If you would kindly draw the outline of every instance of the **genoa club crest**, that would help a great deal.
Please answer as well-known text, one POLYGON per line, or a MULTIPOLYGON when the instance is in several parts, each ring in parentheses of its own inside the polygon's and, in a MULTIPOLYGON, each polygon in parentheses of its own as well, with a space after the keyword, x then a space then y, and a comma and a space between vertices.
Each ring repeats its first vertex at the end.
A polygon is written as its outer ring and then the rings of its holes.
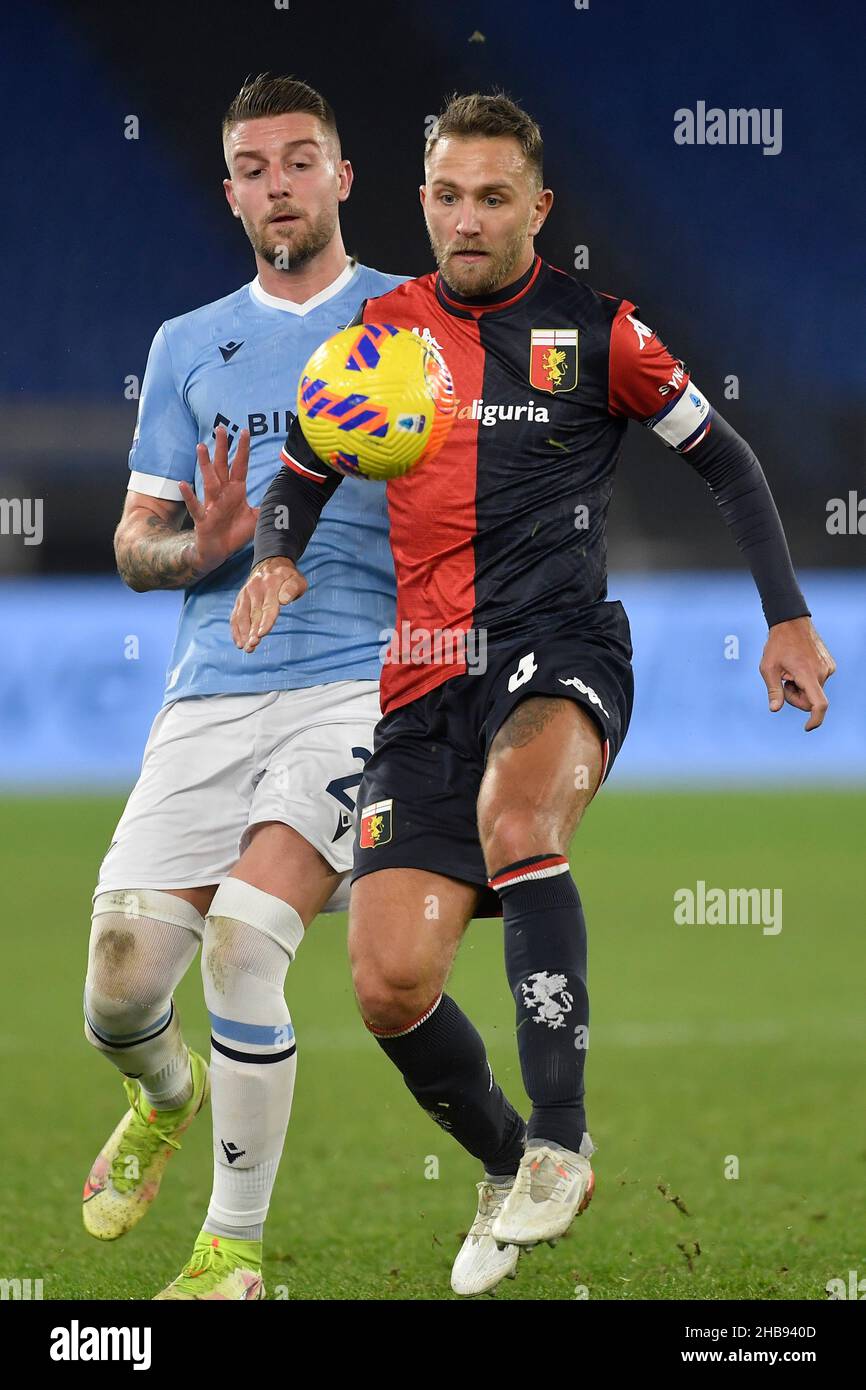
POLYGON ((552 393, 570 391, 575 388, 578 378, 578 330, 574 328, 531 329, 531 350, 529 379, 534 388, 552 393))
POLYGON ((371 848, 390 841, 392 837, 392 798, 363 807, 360 823, 359 844, 361 848, 371 848))

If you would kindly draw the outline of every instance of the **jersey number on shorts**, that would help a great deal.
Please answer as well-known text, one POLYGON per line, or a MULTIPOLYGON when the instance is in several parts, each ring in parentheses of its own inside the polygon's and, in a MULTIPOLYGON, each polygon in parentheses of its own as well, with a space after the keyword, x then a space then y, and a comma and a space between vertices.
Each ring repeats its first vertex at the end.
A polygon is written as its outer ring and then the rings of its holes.
MULTIPOLYGON (((356 801, 349 793, 350 789, 357 789, 363 776, 363 771, 332 779, 324 790, 339 802, 341 807, 339 814, 337 827, 331 843, 340 839, 353 826, 356 801)), ((370 751, 362 747, 353 747, 351 751, 354 758, 360 758, 364 764, 371 756, 370 751)))

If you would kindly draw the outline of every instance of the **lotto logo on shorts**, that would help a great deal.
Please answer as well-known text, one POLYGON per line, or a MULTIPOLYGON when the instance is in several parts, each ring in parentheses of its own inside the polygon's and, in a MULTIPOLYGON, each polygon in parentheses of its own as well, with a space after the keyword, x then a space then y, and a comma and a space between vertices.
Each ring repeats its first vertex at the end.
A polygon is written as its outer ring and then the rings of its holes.
POLYGON ((361 848, 372 848, 390 841, 392 837, 392 798, 364 807, 361 814, 359 844, 361 848))

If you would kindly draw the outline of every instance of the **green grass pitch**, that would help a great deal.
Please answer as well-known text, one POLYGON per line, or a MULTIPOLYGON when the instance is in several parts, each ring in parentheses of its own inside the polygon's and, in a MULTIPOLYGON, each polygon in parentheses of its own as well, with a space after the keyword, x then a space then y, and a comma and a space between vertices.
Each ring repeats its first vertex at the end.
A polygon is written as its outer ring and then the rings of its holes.
MULTIPOLYGON (((606 792, 592 808, 574 844, 572 862, 589 923, 592 1030, 586 1087, 598 1182, 593 1203, 562 1243, 522 1257, 518 1278, 501 1286, 500 1299, 718 1299, 824 1299, 827 1279, 866 1273, 866 1148, 864 1086, 862 828, 866 821, 866 793, 799 790, 774 794, 606 792), (675 926, 672 894, 701 880, 709 886, 782 888, 784 928, 774 937, 753 926, 675 926)), ((42 1278, 45 1299, 148 1299, 180 1270, 203 1220, 210 1189, 210 1120, 198 1121, 169 1168, 160 1197, 142 1225, 116 1244, 99 1245, 82 1229, 79 1201, 89 1164, 126 1105, 119 1078, 82 1038, 81 999, 93 879, 121 805, 116 798, 69 798, 0 801, 3 884, 3 1266, 0 1277, 42 1278)), ((320 1299, 450 1299, 449 1267, 474 1210, 477 1167, 416 1105, 355 1014, 346 960, 344 916, 317 921, 288 977, 288 1000, 299 1041, 294 1114, 265 1238, 268 1296, 320 1299)), ((497 1077, 518 1105, 523 1101, 498 923, 478 922, 468 932, 449 988, 483 1032, 497 1077)), ((177 996, 188 1041, 206 1052, 207 1032, 198 968, 192 967, 177 996)))

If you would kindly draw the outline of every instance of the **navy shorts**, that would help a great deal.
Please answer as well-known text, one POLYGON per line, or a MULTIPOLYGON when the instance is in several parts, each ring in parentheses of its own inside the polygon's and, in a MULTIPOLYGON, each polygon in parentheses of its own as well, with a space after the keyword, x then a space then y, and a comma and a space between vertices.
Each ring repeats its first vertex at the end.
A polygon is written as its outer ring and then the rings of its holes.
POLYGON ((498 896, 489 888, 477 825, 476 804, 490 746, 499 728, 522 700, 536 695, 571 698, 596 719, 605 747, 602 780, 607 776, 626 735, 633 703, 632 652, 628 620, 620 602, 602 602, 576 611, 560 622, 543 624, 532 636, 487 644, 485 670, 453 676, 420 697, 384 715, 376 728, 373 753, 365 767, 357 799, 358 817, 352 881, 383 868, 418 868, 477 885, 483 894, 476 916, 498 916, 501 911, 498 896))

